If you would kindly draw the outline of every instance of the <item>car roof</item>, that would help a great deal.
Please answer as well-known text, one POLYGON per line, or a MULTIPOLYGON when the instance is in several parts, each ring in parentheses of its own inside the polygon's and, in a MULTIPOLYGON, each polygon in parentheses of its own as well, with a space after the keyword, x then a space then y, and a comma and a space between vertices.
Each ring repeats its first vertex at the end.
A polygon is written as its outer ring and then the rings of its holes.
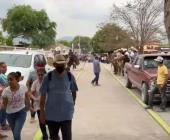
POLYGON ((142 58, 143 57, 153 57, 160 56, 164 57, 169 56, 170 58, 170 54, 165 54, 159 53, 156 53, 152 54, 141 54, 138 56, 142 58))
POLYGON ((7 50, 9 51, 0 51, 0 54, 20 54, 33 55, 39 54, 43 54, 45 53, 41 50, 9 50, 11 51, 7 50))

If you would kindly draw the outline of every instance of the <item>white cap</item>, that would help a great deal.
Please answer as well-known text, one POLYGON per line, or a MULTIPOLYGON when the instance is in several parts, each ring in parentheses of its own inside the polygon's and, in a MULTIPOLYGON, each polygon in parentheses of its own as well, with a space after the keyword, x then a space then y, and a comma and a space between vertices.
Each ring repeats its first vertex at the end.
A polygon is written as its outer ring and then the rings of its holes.
POLYGON ((157 62, 163 62, 164 58, 163 60, 163 57, 159 56, 155 59, 153 59, 157 62))

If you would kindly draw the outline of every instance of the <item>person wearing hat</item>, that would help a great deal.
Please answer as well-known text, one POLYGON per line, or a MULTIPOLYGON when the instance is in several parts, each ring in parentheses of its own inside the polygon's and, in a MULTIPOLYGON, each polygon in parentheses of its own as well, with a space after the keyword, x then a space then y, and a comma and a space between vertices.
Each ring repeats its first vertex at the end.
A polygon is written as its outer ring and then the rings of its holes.
POLYGON ((44 79, 40 88, 40 119, 41 123, 46 123, 48 127, 50 135, 51 140, 57 140, 59 139, 58 134, 59 130, 61 130, 62 136, 62 140, 71 140, 72 138, 72 120, 74 111, 74 107, 76 98, 76 93, 78 89, 77 86, 74 76, 69 72, 65 70, 66 62, 65 58, 63 55, 59 54, 55 56, 53 66, 54 64, 55 69, 47 74, 44 78, 44 79))
POLYGON ((163 57, 159 56, 155 59, 154 59, 157 63, 158 64, 157 75, 155 85, 153 85, 153 87, 149 93, 149 105, 145 108, 148 109, 152 109, 153 107, 153 98, 155 93, 159 92, 161 94, 161 98, 160 111, 165 111, 167 102, 166 91, 166 86, 168 78, 168 70, 167 68, 163 63, 164 60, 163 57))

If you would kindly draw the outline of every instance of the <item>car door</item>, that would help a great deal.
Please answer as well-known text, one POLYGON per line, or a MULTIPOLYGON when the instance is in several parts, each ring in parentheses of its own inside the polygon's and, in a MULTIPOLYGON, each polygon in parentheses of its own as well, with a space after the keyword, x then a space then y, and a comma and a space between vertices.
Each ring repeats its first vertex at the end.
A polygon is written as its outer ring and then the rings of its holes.
POLYGON ((132 71, 134 78, 133 84, 137 87, 140 88, 141 84, 141 77, 142 73, 141 68, 142 70, 141 63, 141 59, 139 58, 137 58, 134 63, 133 66, 132 71))

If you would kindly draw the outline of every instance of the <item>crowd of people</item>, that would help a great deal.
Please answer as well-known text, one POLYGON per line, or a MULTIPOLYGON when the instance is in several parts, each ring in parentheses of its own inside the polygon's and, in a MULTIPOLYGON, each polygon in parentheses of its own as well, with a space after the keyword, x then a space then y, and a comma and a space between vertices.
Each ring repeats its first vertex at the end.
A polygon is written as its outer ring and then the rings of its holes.
MULTIPOLYGON (((36 113, 38 117, 39 123, 43 138, 41 139, 46 140, 50 139, 53 140, 59 140, 60 138, 58 134, 60 129, 62 133, 62 140, 72 140, 72 134, 71 129, 74 110, 74 106, 76 102, 76 93, 78 89, 75 78, 71 72, 66 69, 66 64, 67 62, 65 57, 59 53, 54 56, 53 65, 54 69, 47 73, 45 69, 45 65, 41 63, 36 63, 34 71, 30 72, 26 85, 23 85, 19 82, 23 80, 23 77, 20 72, 12 72, 5 76, 7 70, 7 66, 4 62, 0 62, 0 93, 1 99, 0 97, 1 102, 0 107, 0 121, 1 129, 7 129, 12 131, 13 137, 14 140, 21 140, 21 132, 27 117, 27 112, 29 111, 31 115, 31 122, 34 122, 36 113), (49 136, 47 130, 47 126, 49 131, 49 136)), ((0 134, 0 139, 8 137, 7 135, 0 134)))

